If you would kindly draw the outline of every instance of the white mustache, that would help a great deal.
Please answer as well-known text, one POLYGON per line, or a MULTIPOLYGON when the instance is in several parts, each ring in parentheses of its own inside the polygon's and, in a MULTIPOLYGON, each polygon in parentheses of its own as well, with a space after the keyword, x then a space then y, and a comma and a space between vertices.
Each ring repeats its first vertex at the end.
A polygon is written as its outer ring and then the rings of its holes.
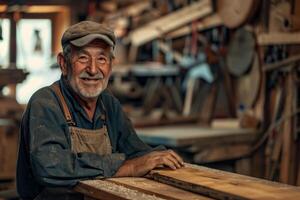
POLYGON ((94 79, 103 79, 104 77, 104 75, 100 72, 96 74, 92 75, 91 75, 85 71, 83 72, 79 75, 79 78, 94 79))

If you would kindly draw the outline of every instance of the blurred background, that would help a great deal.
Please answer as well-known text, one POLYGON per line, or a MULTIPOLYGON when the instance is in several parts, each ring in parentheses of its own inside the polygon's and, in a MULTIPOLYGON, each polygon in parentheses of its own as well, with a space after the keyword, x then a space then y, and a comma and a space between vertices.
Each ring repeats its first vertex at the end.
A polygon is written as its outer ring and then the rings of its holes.
POLYGON ((299 134, 300 122, 298 104, 300 108, 299 90, 300 32, 300 0, 114 0, 13 0, 9 1, 4 0, 0 2, 0 198, 15 198, 15 171, 19 125, 22 114, 30 97, 37 89, 49 85, 60 78, 60 70, 56 62, 56 54, 61 51, 60 40, 63 32, 69 25, 84 20, 90 20, 106 24, 113 28, 117 37, 116 57, 110 82, 109 89, 121 102, 141 139, 150 145, 164 145, 178 152, 187 162, 294 185, 300 185, 300 145, 299 134))

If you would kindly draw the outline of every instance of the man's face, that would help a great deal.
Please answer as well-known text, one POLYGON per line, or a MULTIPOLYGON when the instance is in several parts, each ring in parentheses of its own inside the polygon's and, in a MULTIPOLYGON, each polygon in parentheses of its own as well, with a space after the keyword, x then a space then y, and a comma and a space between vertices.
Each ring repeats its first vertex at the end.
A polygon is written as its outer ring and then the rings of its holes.
POLYGON ((96 40, 79 49, 73 48, 71 55, 71 65, 67 69, 67 78, 73 90, 81 97, 90 99, 97 98, 100 94, 107 86, 111 71, 110 46, 105 43, 101 41, 96 40))

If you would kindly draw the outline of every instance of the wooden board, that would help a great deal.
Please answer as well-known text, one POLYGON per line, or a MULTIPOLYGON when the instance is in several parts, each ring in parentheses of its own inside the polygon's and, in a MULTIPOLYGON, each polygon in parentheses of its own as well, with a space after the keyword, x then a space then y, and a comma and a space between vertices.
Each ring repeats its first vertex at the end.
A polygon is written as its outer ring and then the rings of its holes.
POLYGON ((82 193, 86 197, 92 198, 93 199, 106 200, 110 199, 117 200, 139 200, 143 199, 148 200, 161 200, 163 199, 155 196, 156 195, 151 195, 143 193, 137 190, 130 189, 120 185, 111 182, 100 180, 85 180, 87 181, 82 181, 73 189, 76 191, 82 193))
POLYGON ((163 198, 175 200, 187 199, 192 200, 210 200, 211 198, 200 195, 187 191, 178 188, 165 184, 148 179, 144 178, 125 177, 123 178, 112 178, 107 180, 109 181, 125 187, 134 189, 142 192, 148 194, 157 196, 161 198, 163 198))
POLYGON ((132 42, 133 46, 139 46, 154 39, 179 27, 192 22, 193 21, 205 16, 212 12, 211 0, 201 0, 172 13, 156 20, 131 32, 128 39, 132 42))
POLYGON ((165 183, 187 190, 202 194, 213 198, 225 200, 226 199, 236 199, 240 200, 251 199, 267 200, 271 199, 275 200, 278 199, 288 200, 286 199, 293 200, 300 199, 300 188, 283 184, 276 183, 242 175, 222 171, 211 169, 204 167, 188 165, 187 167, 176 170, 166 170, 168 169, 152 170, 150 173, 150 177, 155 180, 160 182, 165 183))
POLYGON ((174 200, 186 199, 193 200, 211 200, 211 198, 180 189, 166 184, 161 183, 148 179, 144 178, 132 177, 125 177, 123 178, 114 178, 99 180, 90 180, 82 181, 73 189, 76 191, 84 194, 85 198, 92 199, 109 200, 107 199, 122 200, 130 200, 128 199, 139 200, 141 199, 146 200, 163 200, 161 199, 174 200))
POLYGON ((236 129, 240 128, 239 120, 236 118, 227 118, 223 119, 214 119, 212 122, 211 127, 214 128, 215 128, 236 129))
MULTIPOLYGON (((207 29, 217 27, 222 25, 224 23, 218 14, 214 14, 206 17, 204 19, 197 23, 197 29, 198 31, 202 31, 207 29)), ((191 33, 192 32, 192 28, 190 25, 186 25, 176 30, 171 32, 166 35, 166 39, 169 39, 183 36, 191 33)))
POLYGON ((145 142, 150 144, 157 145, 161 144, 172 147, 179 147, 193 145, 206 145, 243 142, 253 142, 256 136, 256 131, 252 129, 232 129, 218 128, 220 129, 205 128, 195 125, 186 125, 176 126, 172 125, 174 126, 154 127, 136 129, 138 136, 145 142))
POLYGON ((257 43, 260 45, 272 45, 289 44, 300 44, 300 34, 299 32, 289 33, 279 33, 273 32, 275 33, 262 33, 257 36, 257 43))

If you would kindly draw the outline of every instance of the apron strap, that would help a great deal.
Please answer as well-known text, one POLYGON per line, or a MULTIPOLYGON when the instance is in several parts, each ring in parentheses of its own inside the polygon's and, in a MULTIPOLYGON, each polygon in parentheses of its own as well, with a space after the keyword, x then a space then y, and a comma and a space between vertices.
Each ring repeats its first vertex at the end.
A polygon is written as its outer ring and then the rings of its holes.
POLYGON ((51 86, 51 87, 55 93, 59 100, 61 104, 63 111, 65 117, 68 125, 70 126, 74 126, 76 125, 74 121, 73 120, 67 105, 64 97, 62 94, 61 90, 58 83, 53 83, 51 86))
POLYGON ((106 122, 107 118, 107 113, 103 102, 101 98, 100 97, 100 102, 102 109, 104 113, 101 114, 100 117, 102 121, 103 121, 105 126, 107 125, 107 120, 106 122))

